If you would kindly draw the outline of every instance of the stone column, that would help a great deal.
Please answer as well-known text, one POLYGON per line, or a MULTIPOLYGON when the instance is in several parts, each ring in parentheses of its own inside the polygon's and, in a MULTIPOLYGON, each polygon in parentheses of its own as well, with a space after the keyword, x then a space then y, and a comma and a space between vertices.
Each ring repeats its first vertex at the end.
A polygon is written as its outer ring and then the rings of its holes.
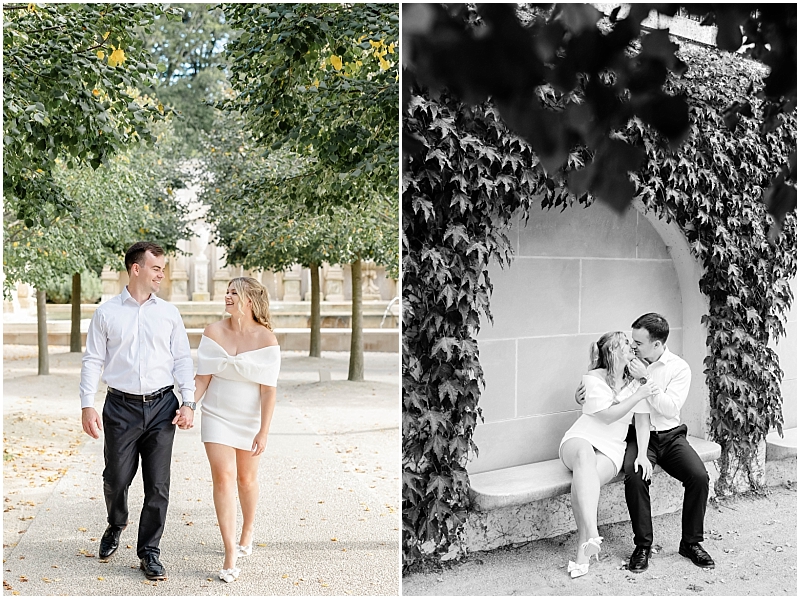
POLYGON ((337 302, 341 302, 345 300, 344 291, 344 272, 341 266, 337 265, 327 265, 323 268, 325 281, 324 288, 324 296, 326 301, 337 302))
POLYGON ((375 301, 381 299, 380 288, 376 285, 377 273, 377 265, 373 262, 362 263, 362 301, 375 301))
POLYGON ((17 297, 20 309, 24 311, 29 310, 31 306, 30 298, 31 296, 31 287, 26 283, 19 283, 17 290, 17 297))
POLYGON ((120 273, 112 270, 108 266, 104 266, 101 274, 102 290, 101 303, 103 303, 115 296, 119 294, 119 287, 120 273))
POLYGON ((302 301, 300 290, 301 286, 301 266, 296 264, 289 269, 284 271, 283 281, 284 289, 284 294, 283 301, 291 302, 302 301))
POLYGON ((215 301, 224 301, 224 297, 227 290, 228 283, 232 277, 228 269, 223 249, 219 247, 215 246, 215 250, 216 268, 212 276, 213 282, 213 295, 212 299, 215 301))
POLYGON ((208 246, 208 231, 202 228, 198 233, 197 240, 193 272, 193 291, 191 301, 196 302, 200 301, 205 302, 210 301, 210 294, 208 290, 208 272, 209 260, 205 253, 208 246))
MULTIPOLYGON (((180 253, 171 259, 171 273, 172 291, 170 301, 177 302, 184 302, 189 300, 188 293, 188 273, 186 269, 186 256, 180 253)), ((180 250, 185 250, 188 241, 184 240, 179 240, 177 244, 180 250)))

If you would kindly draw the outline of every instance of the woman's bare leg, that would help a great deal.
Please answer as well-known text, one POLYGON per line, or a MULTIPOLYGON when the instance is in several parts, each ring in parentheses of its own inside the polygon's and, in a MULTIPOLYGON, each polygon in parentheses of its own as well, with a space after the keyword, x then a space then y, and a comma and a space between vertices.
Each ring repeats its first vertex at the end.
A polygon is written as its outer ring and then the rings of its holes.
POLYGON ((607 482, 613 477, 615 469, 613 464, 608 457, 600 453, 596 453, 593 446, 585 439, 573 438, 566 441, 562 447, 562 459, 565 464, 573 473, 571 493, 572 507, 578 527, 578 545, 576 556, 576 563, 588 563, 588 558, 581 549, 581 545, 590 539, 599 536, 597 528, 597 511, 601 486, 607 482))
POLYGON ((257 476, 260 456, 253 457, 252 451, 237 450, 236 454, 238 494, 243 516, 243 525, 240 540, 241 545, 246 546, 252 544, 256 509, 259 497, 259 486, 257 476))
POLYGON ((213 498, 219 526, 225 550, 223 569, 230 569, 235 567, 237 554, 236 541, 236 499, 235 495, 237 475, 236 450, 230 446, 206 442, 204 444, 211 468, 213 485, 213 498))

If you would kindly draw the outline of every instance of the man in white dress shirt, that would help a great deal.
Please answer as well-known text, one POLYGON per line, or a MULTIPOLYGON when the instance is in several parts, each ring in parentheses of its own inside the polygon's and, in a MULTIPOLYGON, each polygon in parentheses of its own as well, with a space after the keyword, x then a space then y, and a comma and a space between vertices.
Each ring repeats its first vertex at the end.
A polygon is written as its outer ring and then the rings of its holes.
POLYGON ((120 536, 128 522, 127 494, 141 458, 145 498, 139 521, 137 551, 141 568, 149 580, 165 580, 166 576, 160 557, 159 543, 163 533, 169 498, 171 456, 176 422, 180 428, 190 428, 194 407, 194 371, 187 334, 177 307, 155 296, 163 279, 166 259, 163 249, 155 243, 137 242, 128 249, 124 260, 130 281, 121 294, 98 306, 90 323, 82 365, 80 389, 83 431, 96 439, 103 430, 105 467, 103 472, 104 492, 108 517, 108 526, 101 540, 99 556, 106 559, 118 549, 120 536), (103 381, 108 387, 101 420, 93 406, 101 370, 103 381), (173 390, 176 378, 183 401, 180 407, 173 390))
MULTIPOLYGON (((714 568, 714 561, 700 544, 704 540, 703 527, 709 488, 709 478, 703 462, 686 439, 687 426, 680 423, 680 411, 688 396, 691 380, 691 370, 687 363, 668 349, 666 343, 669 333, 669 325, 664 317, 654 312, 639 316, 631 325, 634 350, 641 361, 632 361, 629 367, 630 374, 642 383, 652 380, 660 390, 658 394, 650 396, 633 410, 635 414, 649 413, 651 430, 646 456, 653 467, 657 464, 667 473, 682 482, 685 489, 682 516, 682 536, 678 552, 700 567, 714 568)), ((635 549, 630 558, 628 568, 631 572, 640 573, 648 569, 653 539, 649 477, 637 467, 638 447, 635 429, 631 423, 628 431, 626 452, 623 463, 626 501, 634 534, 635 549)), ((576 399, 583 404, 582 385, 576 394, 576 399)))

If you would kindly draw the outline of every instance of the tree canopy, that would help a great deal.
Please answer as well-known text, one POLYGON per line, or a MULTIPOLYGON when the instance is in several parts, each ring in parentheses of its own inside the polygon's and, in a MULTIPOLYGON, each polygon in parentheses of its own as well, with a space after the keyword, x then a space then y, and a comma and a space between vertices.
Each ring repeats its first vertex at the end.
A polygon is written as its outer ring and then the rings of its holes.
POLYGON ((149 34, 145 32, 143 37, 145 46, 164 68, 158 79, 158 85, 149 90, 164 104, 174 109, 177 114, 174 124, 176 135, 187 158, 200 152, 200 133, 212 130, 215 112, 214 103, 220 99, 222 91, 227 85, 226 75, 227 57, 225 46, 231 35, 231 31, 219 6, 208 4, 195 4, 188 3, 171 5, 183 11, 180 20, 158 15, 155 19, 149 34))
MULTIPOLYGON (((567 179, 567 186, 578 195, 588 192, 621 211, 634 198, 634 187, 626 174, 639 169, 646 156, 642 146, 618 140, 614 133, 635 116, 660 134, 660 143, 675 149, 686 139, 689 127, 688 104, 684 96, 670 94, 663 88, 669 74, 680 76, 687 74, 687 66, 676 54, 678 47, 662 29, 643 36, 642 22, 652 10, 672 17, 681 6, 666 4, 631 4, 626 15, 617 7, 605 21, 602 14, 590 4, 562 4, 519 10, 511 4, 481 4, 474 10, 465 5, 431 5, 404 5, 405 81, 413 86, 416 82, 435 91, 444 87, 467 103, 478 103, 491 97, 506 124, 528 141, 550 176, 558 178, 573 148, 579 145, 588 149, 587 165, 567 179), (632 52, 632 43, 641 38, 640 50, 632 52)), ((762 116, 761 134, 773 131, 796 111, 796 6, 785 4, 688 4, 683 9, 690 14, 703 16, 703 25, 716 24, 718 48, 731 52, 743 48, 746 54, 770 67, 756 100, 762 116)), ((785 214, 796 206, 796 152, 791 153, 763 196, 779 224, 785 214)), ((726 126, 733 127, 739 115, 750 115, 757 106, 741 97, 724 108, 726 126)), ((421 150, 421 144, 408 136, 404 146, 412 152, 421 150)))
POLYGON ((231 84, 236 93, 223 107, 240 111, 245 117, 256 141, 275 150, 285 148, 314 160, 314 169, 323 173, 315 194, 303 198, 311 207, 359 201, 359 179, 366 180, 383 195, 396 194, 398 142, 398 67, 399 17, 397 4, 228 4, 223 6, 229 25, 238 30, 238 37, 229 43, 231 84))
POLYGON ((149 128, 150 121, 164 119, 164 107, 156 101, 139 95, 136 90, 148 85, 157 70, 136 34, 137 28, 147 28, 158 15, 173 18, 180 16, 178 10, 151 4, 3 4, 3 68, 4 218, 18 219, 30 227, 47 224, 73 207, 54 180, 53 170, 59 158, 70 168, 86 162, 95 169, 124 147, 142 140, 154 140, 149 128))

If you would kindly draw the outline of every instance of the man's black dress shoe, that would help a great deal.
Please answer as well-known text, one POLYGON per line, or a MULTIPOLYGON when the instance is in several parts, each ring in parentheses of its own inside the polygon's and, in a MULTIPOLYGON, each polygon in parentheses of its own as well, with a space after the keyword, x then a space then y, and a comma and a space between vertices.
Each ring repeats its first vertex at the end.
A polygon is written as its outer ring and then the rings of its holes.
POLYGON ((649 558, 651 554, 651 547, 649 546, 637 545, 629 560, 628 570, 634 573, 640 573, 646 571, 649 565, 649 558))
POLYGON ((691 560, 696 565, 703 568, 715 568, 715 563, 711 557, 702 547, 699 543, 686 543, 682 540, 679 546, 679 554, 691 560))
POLYGON ((144 571, 146 578, 150 580, 166 580, 167 578, 165 570, 159 559, 159 556, 154 553, 147 553, 140 561, 140 569, 144 571))
POLYGON ((119 547, 119 541, 121 533, 126 527, 121 527, 109 525, 103 535, 100 543, 99 556, 101 559, 105 559, 111 556, 119 547))

